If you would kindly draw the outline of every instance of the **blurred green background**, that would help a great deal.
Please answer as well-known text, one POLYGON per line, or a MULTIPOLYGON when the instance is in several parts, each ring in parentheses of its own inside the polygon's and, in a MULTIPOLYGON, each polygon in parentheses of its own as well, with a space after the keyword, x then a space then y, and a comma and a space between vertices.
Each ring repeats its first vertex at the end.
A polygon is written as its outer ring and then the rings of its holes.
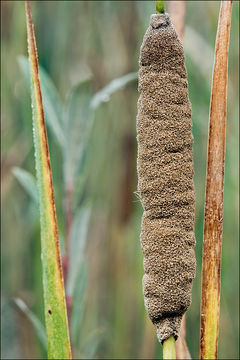
MULTIPOLYGON (((151 15, 155 10, 155 1, 33 1, 32 8, 40 63, 56 87, 61 100, 60 110, 66 119, 62 106, 71 99, 71 88, 76 96, 70 113, 77 122, 69 133, 67 148, 62 149, 51 125, 48 129, 49 142, 57 211, 62 248, 64 249, 66 200, 65 193, 68 181, 73 182, 71 249, 73 281, 72 338, 75 358, 134 359, 161 358, 161 345, 157 343, 153 328, 145 313, 141 284, 143 269, 139 238, 141 222, 142 207, 136 194, 136 139, 137 81, 132 81, 109 98, 106 94, 104 100, 94 111, 88 109, 87 105, 92 96, 114 79, 138 70, 139 49, 151 15), (81 152, 79 164, 69 181, 66 175, 66 163, 68 144, 74 159, 81 152), (76 85, 90 76, 92 80, 79 87, 76 85), (92 119, 92 127, 86 130, 88 120, 92 119)), ((19 167, 35 175, 29 85, 20 66, 19 55, 27 55, 24 1, 2 1, 1 65, 2 137, 2 229, 2 293, 1 297, 2 323, 2 359, 30 359, 45 358, 46 352, 39 339, 40 330, 36 331, 28 315, 17 306, 13 299, 21 298, 31 311, 44 323, 42 294, 39 223, 36 203, 13 173, 13 167, 19 167)), ((187 1, 185 36, 186 63, 189 77, 189 89, 193 112, 196 207, 196 239, 197 275, 194 282, 192 304, 187 314, 187 341, 193 358, 198 359, 199 349, 201 260, 209 104, 215 40, 220 1, 187 1)), ((219 359, 238 359, 239 322, 239 271, 238 223, 239 105, 239 2, 235 1, 233 5, 229 60, 228 106, 224 206, 219 359)), ((70 117, 69 130, 72 126, 70 117)))

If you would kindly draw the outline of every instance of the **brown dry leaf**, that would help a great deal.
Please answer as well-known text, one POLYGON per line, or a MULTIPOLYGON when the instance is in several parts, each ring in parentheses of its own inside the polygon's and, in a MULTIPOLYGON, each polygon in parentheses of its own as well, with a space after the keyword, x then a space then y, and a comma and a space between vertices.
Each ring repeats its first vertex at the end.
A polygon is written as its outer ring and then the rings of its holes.
POLYGON ((200 355, 201 359, 217 359, 217 351, 219 320, 220 288, 221 255, 222 241, 223 203, 224 176, 225 146, 226 112, 228 53, 231 19, 232 1, 222 1, 220 10, 215 50, 215 60, 213 74, 212 90, 210 112, 208 154, 206 188, 205 210, 204 227, 204 236, 202 262, 202 282, 201 317, 200 342, 200 355))

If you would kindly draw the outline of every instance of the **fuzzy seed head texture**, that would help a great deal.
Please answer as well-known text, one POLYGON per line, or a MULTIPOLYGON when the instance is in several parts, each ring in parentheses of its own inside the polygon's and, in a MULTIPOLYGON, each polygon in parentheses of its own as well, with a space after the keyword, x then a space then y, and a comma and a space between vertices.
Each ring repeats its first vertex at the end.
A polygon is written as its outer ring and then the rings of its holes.
POLYGON ((162 342, 172 334, 177 339, 180 330, 181 320, 191 302, 192 282, 195 276, 196 264, 194 250, 195 245, 194 224, 194 206, 195 198, 194 194, 193 173, 191 104, 188 95, 188 84, 183 47, 167 13, 152 15, 149 26, 145 34, 141 48, 139 64, 139 92, 137 124, 138 157, 137 161, 138 181, 138 191, 144 210, 141 231, 141 245, 144 256, 144 266, 143 289, 145 306, 149 316, 156 327, 158 340, 162 342))

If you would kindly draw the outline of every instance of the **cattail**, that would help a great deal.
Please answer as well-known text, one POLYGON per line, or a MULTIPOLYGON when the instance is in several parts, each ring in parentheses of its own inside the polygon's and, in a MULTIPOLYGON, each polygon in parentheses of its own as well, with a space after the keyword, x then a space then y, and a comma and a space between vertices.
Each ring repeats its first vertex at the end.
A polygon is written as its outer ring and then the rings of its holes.
POLYGON ((140 97, 138 103, 137 128, 138 150, 137 168, 138 172, 138 191, 144 210, 141 233, 141 245, 144 255, 144 268, 143 287, 145 306, 150 318, 156 327, 158 339, 161 343, 170 336, 178 337, 182 317, 191 302, 191 289, 196 267, 194 251, 195 242, 194 229, 194 190, 193 177, 191 105, 188 96, 188 86, 183 47, 171 22, 168 14, 154 14, 151 18, 150 25, 144 37, 140 55, 139 86, 140 97))

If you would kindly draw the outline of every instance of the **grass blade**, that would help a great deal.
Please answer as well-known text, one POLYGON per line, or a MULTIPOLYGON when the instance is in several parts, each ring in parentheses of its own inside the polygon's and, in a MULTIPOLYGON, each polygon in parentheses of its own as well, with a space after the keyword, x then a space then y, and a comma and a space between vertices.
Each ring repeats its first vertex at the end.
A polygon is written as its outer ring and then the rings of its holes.
POLYGON ((87 236, 89 225, 91 210, 90 206, 86 206, 81 208, 77 213, 74 219, 71 231, 70 256, 70 264, 68 280, 67 287, 67 295, 71 297, 73 296, 73 292, 77 285, 77 281, 79 273, 79 269, 84 258, 87 236))
POLYGON ((26 14, 27 24, 28 46, 32 87, 33 126, 37 180, 39 195, 40 216, 41 228, 41 251, 43 278, 44 299, 48 352, 48 359, 71 359, 71 352, 68 328, 63 277, 60 255, 59 242, 52 182, 47 136, 43 109, 39 75, 36 45, 31 15, 30 5, 29 1, 26 1, 26 14))
POLYGON ((27 306, 20 298, 16 298, 15 301, 16 304, 21 311, 24 312, 33 325, 36 331, 36 335, 38 336, 39 340, 43 346, 46 351, 47 349, 47 342, 46 338, 45 329, 43 325, 38 318, 27 306))
POLYGON ((14 175, 19 182, 25 190, 29 195, 35 204, 38 204, 37 186, 36 181, 33 175, 27 171, 24 170, 18 167, 13 167, 12 171, 14 175))
POLYGON ((200 347, 200 359, 217 359, 217 353, 219 322, 220 288, 221 259, 222 237, 223 207, 224 172, 225 152, 226 112, 228 52, 230 32, 232 1, 222 1, 220 10, 215 50, 215 60, 213 74, 212 90, 210 112, 208 154, 206 188, 205 210, 204 227, 204 236, 202 260, 202 287, 201 310, 200 347))
MULTIPOLYGON (((47 125, 51 128, 52 133, 55 135, 56 139, 62 148, 64 147, 65 143, 65 137, 63 127, 62 110, 62 106, 60 98, 56 88, 51 79, 45 70, 39 65, 40 80, 41 80, 42 95, 44 110, 47 125)), ((30 79, 30 73, 29 69, 28 60, 25 56, 18 56, 18 62, 25 79, 29 85, 30 79)))
POLYGON ((72 340, 73 344, 77 344, 78 339, 80 331, 80 329, 83 317, 84 308, 86 291, 87 279, 87 266, 85 262, 86 261, 82 261, 81 266, 77 269, 79 270, 77 278, 77 281, 75 285, 73 297, 73 302, 71 314, 71 322, 72 340))
POLYGON ((91 108, 96 109, 101 103, 108 102, 110 98, 111 95, 116 91, 120 89, 132 81, 137 80, 138 76, 138 72, 133 72, 120 77, 113 80, 105 87, 94 95, 90 104, 91 108))
POLYGON ((85 147, 93 121, 93 112, 88 108, 92 97, 92 83, 91 79, 86 79, 72 88, 67 98, 65 109, 64 125, 65 127, 66 145, 64 153, 64 176, 66 185, 73 184, 75 178, 79 168, 85 147))

